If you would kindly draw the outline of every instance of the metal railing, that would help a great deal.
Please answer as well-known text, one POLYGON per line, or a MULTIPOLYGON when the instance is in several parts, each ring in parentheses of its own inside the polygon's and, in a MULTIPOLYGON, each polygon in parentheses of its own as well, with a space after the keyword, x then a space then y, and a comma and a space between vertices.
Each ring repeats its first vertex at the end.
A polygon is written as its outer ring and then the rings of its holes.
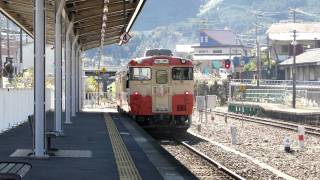
MULTIPOLYGON (((259 85, 263 87, 267 86, 271 86, 284 87, 291 88, 293 83, 293 81, 291 80, 268 80, 263 79, 259 80, 259 85)), ((301 88, 316 89, 320 89, 320 81, 296 81, 296 84, 297 88, 301 88)), ((242 84, 249 86, 257 86, 257 80, 253 79, 232 79, 231 81, 231 85, 234 86, 236 86, 242 84)))
POLYGON ((86 92, 85 95, 83 102, 83 107, 86 108, 115 108, 116 106, 115 96, 111 93, 107 92, 86 92))
MULTIPOLYGON (((233 89, 232 94, 231 101, 238 102, 242 101, 247 102, 267 103, 280 104, 286 105, 290 106, 292 102, 292 93, 293 93, 292 89, 282 88, 283 89, 278 88, 270 89, 256 89, 258 88, 251 89, 247 89, 243 95, 242 97, 239 89, 238 87, 240 86, 234 86, 233 89)), ((307 90, 303 90, 299 89, 301 90, 296 90, 297 103, 299 107, 306 108, 316 108, 320 107, 320 91, 307 90)))

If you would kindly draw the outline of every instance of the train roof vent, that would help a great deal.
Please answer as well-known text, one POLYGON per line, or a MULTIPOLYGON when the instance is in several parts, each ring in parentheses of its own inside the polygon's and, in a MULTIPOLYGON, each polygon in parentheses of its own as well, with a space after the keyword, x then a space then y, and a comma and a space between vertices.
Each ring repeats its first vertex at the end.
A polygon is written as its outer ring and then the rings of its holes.
POLYGON ((150 49, 152 50, 147 50, 145 54, 145 56, 162 56, 160 55, 167 56, 173 56, 172 51, 168 49, 150 49))

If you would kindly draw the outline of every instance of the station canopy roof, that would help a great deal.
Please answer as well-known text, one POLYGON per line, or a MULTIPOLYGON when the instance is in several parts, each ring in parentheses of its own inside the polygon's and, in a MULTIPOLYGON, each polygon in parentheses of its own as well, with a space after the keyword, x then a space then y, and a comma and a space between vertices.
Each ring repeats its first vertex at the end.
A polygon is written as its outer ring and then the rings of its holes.
MULTIPOLYGON (((63 17, 69 17, 70 21, 72 18, 74 23, 73 29, 75 33, 79 35, 79 42, 81 45, 83 50, 85 50, 97 47, 101 45, 101 34, 103 19, 103 11, 105 3, 104 0, 66 0, 65 7, 63 13, 63 17)), ((120 43, 120 36, 125 32, 129 32, 144 5, 145 0, 110 0, 107 4, 108 8, 105 32, 104 45, 107 45, 116 43, 120 43)), ((33 0, 0 0, 0 11, 2 12, 30 35, 33 36, 33 0)), ((46 4, 46 39, 48 44, 54 44, 54 36, 55 8, 56 8, 54 0, 45 0, 46 4)))

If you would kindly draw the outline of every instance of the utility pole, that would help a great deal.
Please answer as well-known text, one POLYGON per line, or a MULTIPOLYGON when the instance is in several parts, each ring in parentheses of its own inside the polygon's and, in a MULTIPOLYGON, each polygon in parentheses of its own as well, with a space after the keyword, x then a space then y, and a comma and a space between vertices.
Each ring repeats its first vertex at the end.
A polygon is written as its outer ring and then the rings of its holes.
POLYGON ((293 67, 292 71, 293 79, 293 90, 292 105, 293 108, 296 108, 296 47, 297 43, 296 38, 296 29, 295 31, 294 29, 293 34, 294 39, 292 43, 293 47, 293 67))
POLYGON ((296 23, 296 13, 298 9, 296 8, 289 8, 289 13, 292 13, 292 22, 295 23, 296 23))
POLYGON ((261 65, 260 60, 260 46, 258 40, 258 32, 257 19, 258 15, 256 14, 255 30, 256 42, 256 64, 257 68, 256 66, 257 70, 257 86, 259 89, 260 81, 260 63, 261 65))
POLYGON ((267 70, 268 78, 271 79, 271 69, 270 54, 270 46, 269 39, 269 35, 267 35, 267 54, 268 66, 267 70))
POLYGON ((6 22, 7 28, 7 57, 10 57, 10 46, 9 31, 9 20, 7 17, 7 24, 6 22))
POLYGON ((99 50, 99 55, 98 70, 98 82, 97 80, 98 84, 98 106, 100 103, 100 74, 101 76, 100 69, 100 65, 102 58, 102 53, 103 55, 102 51, 102 47, 103 49, 102 43, 99 50))
POLYGON ((293 23, 296 23, 296 9, 294 9, 293 12, 293 23))
POLYGON ((19 71, 17 72, 22 72, 21 65, 22 67, 23 57, 23 41, 22 37, 23 35, 22 28, 20 28, 20 40, 19 38, 20 42, 20 45, 19 43, 20 47, 19 46, 20 50, 20 55, 19 60, 20 58, 19 65, 19 71))

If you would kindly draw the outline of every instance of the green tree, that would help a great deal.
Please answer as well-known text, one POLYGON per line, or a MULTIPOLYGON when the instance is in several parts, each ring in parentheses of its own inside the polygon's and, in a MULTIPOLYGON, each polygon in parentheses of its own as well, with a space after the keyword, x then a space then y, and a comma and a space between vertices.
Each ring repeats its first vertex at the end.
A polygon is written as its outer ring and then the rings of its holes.
POLYGON ((254 59, 252 60, 250 60, 249 63, 245 64, 244 67, 244 71, 247 71, 245 72, 250 71, 256 71, 257 69, 256 64, 256 60, 254 59))
POLYGON ((87 78, 85 82, 86 93, 87 92, 97 92, 98 90, 98 83, 96 79, 92 76, 91 76, 87 78))

